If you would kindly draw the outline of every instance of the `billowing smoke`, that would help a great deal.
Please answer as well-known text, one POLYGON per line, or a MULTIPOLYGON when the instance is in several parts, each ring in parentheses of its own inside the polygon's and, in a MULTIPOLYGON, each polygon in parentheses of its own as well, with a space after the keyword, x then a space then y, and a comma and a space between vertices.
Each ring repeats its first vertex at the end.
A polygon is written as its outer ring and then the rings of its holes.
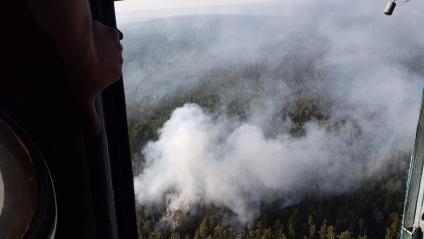
POLYGON ((273 3, 258 4, 234 15, 208 15, 164 18, 123 25, 127 33, 126 65, 127 91, 130 103, 159 108, 181 95, 203 92, 217 96, 217 106, 206 108, 190 102, 174 110, 170 118, 159 131, 158 139, 148 142, 142 149, 145 164, 140 175, 135 177, 135 188, 138 202, 148 206, 165 205, 170 212, 177 210, 188 211, 197 205, 223 207, 232 211, 241 222, 247 222, 258 215, 261 203, 281 200, 282 204, 289 204, 314 191, 324 195, 344 193, 357 187, 362 179, 379 172, 397 151, 410 151, 418 117, 424 61, 424 37, 419 27, 424 15, 412 10, 423 7, 422 3, 410 2, 416 6, 400 8, 398 14, 389 18, 382 15, 385 1, 359 2, 334 0, 321 3, 314 1, 273 3), (301 102, 308 102, 319 114, 308 115, 300 119, 293 119, 292 111, 304 106, 301 102), (276 16, 279 9, 287 15, 276 16), (234 110, 234 101, 238 107, 234 110))

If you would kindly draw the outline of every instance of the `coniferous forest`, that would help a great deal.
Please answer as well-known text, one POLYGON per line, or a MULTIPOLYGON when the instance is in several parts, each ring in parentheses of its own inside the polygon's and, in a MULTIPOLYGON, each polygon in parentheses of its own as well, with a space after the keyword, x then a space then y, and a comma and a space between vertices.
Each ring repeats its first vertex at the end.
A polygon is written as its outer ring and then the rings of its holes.
POLYGON ((423 37, 405 26, 414 18, 413 14, 388 24, 379 17, 361 12, 344 12, 338 3, 331 15, 324 11, 310 17, 310 9, 295 16, 267 16, 235 14, 179 16, 129 23, 121 27, 125 34, 125 54, 124 74, 126 89, 129 132, 135 182, 139 237, 143 239, 163 238, 180 239, 228 239, 232 238, 247 239, 344 239, 399 238, 407 176, 420 104, 422 78, 424 74, 424 52, 413 46, 423 37), (393 33, 393 23, 401 30, 393 33), (240 156, 241 148, 249 152, 240 156))
MULTIPOLYGON (((301 201, 287 207, 282 207, 278 202, 262 205, 259 217, 246 226, 232 225, 225 222, 229 212, 224 209, 216 208, 198 208, 195 215, 181 213, 176 215, 177 227, 158 229, 156 224, 166 212, 160 210, 153 214, 146 215, 142 205, 137 205, 137 213, 140 238, 229 238, 315 238, 319 239, 346 238, 399 238, 406 180, 409 161, 409 152, 398 152, 379 174, 369 178, 364 177, 359 188, 351 192, 335 196, 320 195, 319 192, 311 192, 301 201)), ((163 109, 151 114, 152 118, 142 122, 135 116, 129 120, 131 141, 134 155, 138 155, 140 151, 140 145, 157 136, 158 129, 170 115, 170 109, 177 107, 170 105, 163 109)), ((289 116, 298 119, 296 126, 292 130, 293 135, 302 135, 302 122, 315 117, 326 119, 321 113, 313 110, 317 108, 312 101, 299 103, 293 112, 288 112, 289 116)), ((197 103, 212 107, 210 99, 199 99, 197 103)), ((135 172, 140 168, 139 162, 135 162, 135 172)), ((191 101, 197 98, 190 96, 191 101)))

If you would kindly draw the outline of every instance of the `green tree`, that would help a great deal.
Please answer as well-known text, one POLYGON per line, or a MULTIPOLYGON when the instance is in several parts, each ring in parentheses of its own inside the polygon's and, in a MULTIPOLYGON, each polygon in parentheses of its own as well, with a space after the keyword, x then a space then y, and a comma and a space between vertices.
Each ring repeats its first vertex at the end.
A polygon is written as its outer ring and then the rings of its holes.
POLYGON ((336 235, 334 227, 331 225, 327 227, 326 234, 326 239, 335 239, 336 237, 336 235))
POLYGON ((320 239, 326 239, 326 235, 327 227, 325 219, 323 223, 321 226, 319 232, 318 230, 319 238, 320 239))
POLYGON ((141 234, 145 237, 143 238, 148 238, 153 231, 153 223, 149 220, 147 220, 143 222, 143 225, 141 231, 142 231, 141 234))
POLYGON ((207 237, 210 233, 210 229, 209 227, 210 221, 208 216, 205 216, 202 221, 199 227, 196 232, 195 237, 200 239, 201 238, 203 239, 207 237))
POLYGON ((296 236, 294 228, 292 224, 289 224, 288 229, 288 235, 289 239, 296 239, 296 236))
POLYGON ((213 232, 214 238, 224 238, 224 234, 225 228, 220 225, 217 225, 214 229, 214 234, 213 232))
POLYGON ((178 233, 174 232, 173 234, 172 232, 170 239, 180 239, 180 235, 178 233))
POLYGON ((399 217, 397 213, 391 213, 390 216, 390 220, 391 224, 390 225, 386 230, 385 239, 392 239, 399 238, 400 235, 399 230, 400 225, 399 224, 399 217))
POLYGON ((313 239, 315 235, 316 231, 316 227, 313 221, 312 215, 309 215, 308 220, 308 225, 307 223, 309 231, 308 232, 309 237, 307 238, 312 239, 313 239))
POLYGON ((345 231, 341 233, 338 237, 338 239, 352 239, 352 233, 348 231, 345 231))

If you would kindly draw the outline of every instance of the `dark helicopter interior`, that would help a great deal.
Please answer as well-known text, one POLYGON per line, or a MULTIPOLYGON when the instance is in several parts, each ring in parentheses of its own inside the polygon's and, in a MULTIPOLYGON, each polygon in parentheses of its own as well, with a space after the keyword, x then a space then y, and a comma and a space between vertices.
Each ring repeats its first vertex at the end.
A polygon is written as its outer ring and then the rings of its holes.
MULTIPOLYGON (((25 47, 6 50, 1 60, 2 66, 10 67, 2 69, 8 77, 19 77, 27 80, 24 85, 10 87, 19 87, 20 97, 5 91, 8 87, 1 87, 1 119, 24 144, 23 148, 28 148, 33 169, 32 173, 37 173, 36 182, 42 190, 32 198, 49 204, 38 203, 37 211, 43 211, 44 214, 34 219, 32 227, 26 229, 25 238, 87 238, 137 238, 131 163, 129 152, 126 119, 125 102, 122 81, 112 86, 97 99, 97 110, 104 123, 101 134, 95 137, 85 136, 79 126, 76 118, 63 91, 63 86, 60 79, 64 77, 62 64, 55 50, 44 36, 26 30, 34 23, 23 5, 16 1, 9 4, 17 9, 20 5, 22 11, 18 13, 3 11, 1 21, 17 17, 16 22, 4 29, 10 39, 4 40, 6 45, 9 40, 20 42, 25 47), (55 189, 50 188, 50 176, 55 189), (13 67, 27 67, 24 71, 13 67), (32 52, 39 57, 34 61, 32 52), (34 52, 28 51, 33 46, 34 52)), ((107 0, 91 1, 92 14, 94 18, 110 26, 115 26, 114 2, 107 0)), ((4 182, 9 182, 5 187, 4 209, 8 208, 13 200, 14 190, 11 183, 5 179, 4 182)), ((0 238, 10 238, 9 230, 0 229, 0 238)), ((1 217, 0 225, 8 225, 10 219, 1 217)), ((20 44, 7 44, 15 46, 20 44)))

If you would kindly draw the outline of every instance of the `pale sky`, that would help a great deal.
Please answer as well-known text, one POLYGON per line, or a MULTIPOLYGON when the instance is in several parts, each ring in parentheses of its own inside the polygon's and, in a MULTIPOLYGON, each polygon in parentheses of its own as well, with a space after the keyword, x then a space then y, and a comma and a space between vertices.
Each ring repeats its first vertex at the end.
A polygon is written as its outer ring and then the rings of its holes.
POLYGON ((197 7, 216 5, 221 5, 243 3, 263 2, 267 0, 125 0, 121 1, 115 2, 115 5, 118 11, 146 10, 155 9, 174 8, 197 7))
MULTIPOLYGON (((243 12, 238 4, 261 3, 273 2, 282 0, 126 0, 115 2, 115 5, 118 25, 122 25, 133 22, 138 22, 155 18, 160 18, 178 15, 205 14, 238 14, 243 12)), ((256 7, 252 8, 256 10, 256 7)), ((251 8, 248 12, 252 10, 251 8)), ((300 1, 302 0, 295 0, 300 1)))

